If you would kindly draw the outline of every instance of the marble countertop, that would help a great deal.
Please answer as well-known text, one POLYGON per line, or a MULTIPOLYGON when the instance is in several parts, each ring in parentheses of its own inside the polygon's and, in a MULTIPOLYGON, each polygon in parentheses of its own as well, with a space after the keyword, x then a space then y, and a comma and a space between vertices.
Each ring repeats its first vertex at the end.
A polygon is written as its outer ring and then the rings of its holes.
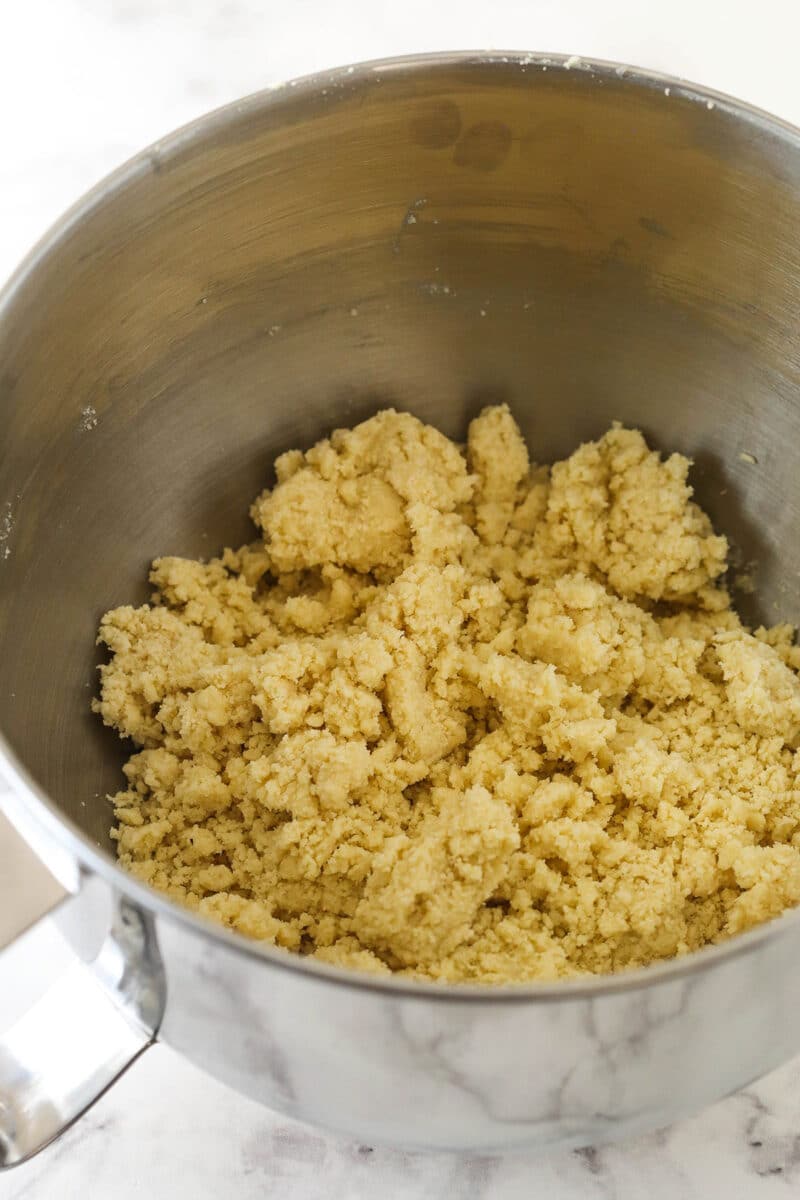
MULTIPOLYGON (((796 71, 795 0, 763 0, 757 7, 742 0, 672 0, 669 5, 641 5, 640 0, 498 0, 461 0, 456 9, 419 0, 390 5, 378 0, 125 0, 28 0, 3 9, 0 110, 5 114, 0 172, 0 279, 4 278, 52 220, 98 178, 150 141, 208 109, 292 76, 359 59, 430 49, 512 48, 559 51, 636 63, 707 83, 800 123, 800 85, 796 71)), ((800 1058, 745 1090, 669 1130, 607 1149, 524 1158, 408 1154, 346 1143, 263 1110, 202 1074, 162 1046, 148 1051, 75 1127, 36 1160, 0 1178, 0 1200, 93 1195, 123 1200, 147 1196, 194 1200, 225 1195, 245 1200, 270 1194, 285 1200, 386 1196, 389 1200, 519 1198, 691 1200, 723 1195, 732 1200, 770 1200, 800 1194, 800 1058)), ((4 963, 2 988, 11 977, 17 1001, 41 962, 41 941, 14 949, 13 971, 4 963)))

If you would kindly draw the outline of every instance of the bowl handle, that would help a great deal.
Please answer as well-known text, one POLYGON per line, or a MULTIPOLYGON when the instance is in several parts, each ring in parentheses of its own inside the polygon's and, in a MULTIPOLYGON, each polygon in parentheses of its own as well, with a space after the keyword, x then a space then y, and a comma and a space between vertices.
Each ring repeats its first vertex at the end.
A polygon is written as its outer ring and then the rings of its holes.
MULTIPOLYGON (((25 930, 30 938, 46 933, 44 917, 51 915, 69 942, 70 964, 37 1002, 0 1036, 0 1170, 17 1165, 37 1153, 75 1121, 154 1040, 163 1007, 164 988, 163 973, 150 918, 118 894, 99 876, 84 874, 70 857, 52 843, 46 865, 0 810, 0 991, 10 995, 14 980, 3 950, 25 930)), ((10 812, 11 797, 0 795, 3 804, 10 812)), ((34 838, 38 850, 44 849, 40 838, 34 838)))

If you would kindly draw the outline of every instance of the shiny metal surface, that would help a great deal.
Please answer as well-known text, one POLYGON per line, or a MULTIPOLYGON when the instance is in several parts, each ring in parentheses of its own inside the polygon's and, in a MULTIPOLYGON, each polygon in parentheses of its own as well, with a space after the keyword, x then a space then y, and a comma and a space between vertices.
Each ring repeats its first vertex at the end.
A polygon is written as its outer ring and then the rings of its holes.
MULTIPOLYGON (((47 1145, 75 1120, 110 1085, 151 1042, 160 1020, 164 997, 163 975, 149 919, 124 901, 119 902, 99 878, 87 878, 77 898, 66 903, 75 907, 70 917, 80 925, 79 942, 86 941, 86 932, 100 924, 108 929, 97 952, 86 962, 78 951, 67 970, 20 1019, 0 1036, 0 1169, 18 1165, 47 1145)), ((4 969, 0 954, 0 978, 4 969)))
POLYGON ((372 64, 247 99, 151 147, 78 206, 24 266, 0 302, 0 506, 0 643, 4 680, 0 717, 18 804, 48 838, 92 871, 114 906, 122 894, 153 922, 167 986, 160 1036, 220 1078, 276 1108, 372 1140, 476 1149, 598 1142, 666 1122, 748 1081, 800 1048, 800 914, 693 958, 611 980, 493 992, 366 981, 248 944, 200 923, 121 875, 111 860, 105 792, 116 789, 125 748, 89 714, 96 621, 108 606, 146 599, 146 565, 155 554, 203 556, 250 536, 245 514, 277 453, 394 402, 457 436, 482 403, 508 399, 538 460, 561 456, 617 419, 641 426, 654 444, 694 456, 696 492, 745 565, 756 562, 756 595, 740 597, 749 619, 800 621, 800 488, 795 462, 800 435, 800 379, 796 319, 800 297, 800 138, 796 131, 721 96, 614 66, 521 56, 454 55, 372 64))

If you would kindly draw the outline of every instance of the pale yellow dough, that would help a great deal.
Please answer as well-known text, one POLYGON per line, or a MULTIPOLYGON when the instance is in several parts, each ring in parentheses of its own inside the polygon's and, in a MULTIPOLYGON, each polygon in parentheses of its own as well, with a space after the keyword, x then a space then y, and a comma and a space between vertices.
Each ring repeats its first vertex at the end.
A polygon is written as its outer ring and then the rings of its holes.
POLYGON ((116 609, 104 617, 99 637, 111 650, 95 711, 140 748, 124 767, 129 786, 114 797, 119 860, 132 873, 187 906, 244 934, 336 965, 437 980, 499 983, 613 971, 690 951, 738 932, 800 902, 800 657, 791 627, 743 628, 719 582, 728 548, 692 500, 686 458, 651 453, 640 433, 616 427, 550 469, 532 465, 509 409, 495 406, 472 421, 465 448, 407 414, 390 410, 276 463, 277 485, 257 498, 251 512, 264 538, 206 563, 167 557, 154 561, 152 605, 116 609))

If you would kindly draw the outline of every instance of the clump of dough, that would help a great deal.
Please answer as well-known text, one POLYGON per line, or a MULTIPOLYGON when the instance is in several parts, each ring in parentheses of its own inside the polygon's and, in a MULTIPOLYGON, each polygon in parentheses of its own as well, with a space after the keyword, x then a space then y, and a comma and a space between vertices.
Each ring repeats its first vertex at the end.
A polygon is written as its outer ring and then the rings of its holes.
POLYGON ((800 902, 800 656, 790 626, 752 632, 742 626, 719 583, 728 549, 691 497, 688 459, 650 451, 640 433, 616 427, 551 468, 535 466, 507 406, 489 408, 470 424, 465 448, 407 414, 389 411, 276 461, 277 484, 253 503, 260 540, 206 563, 163 557, 152 565, 152 604, 106 613, 99 634, 110 650, 95 711, 138 747, 124 768, 128 786, 114 797, 118 857, 127 869, 181 903, 241 933, 341 967, 447 981, 512 982, 618 970, 686 952, 737 933, 800 902))

